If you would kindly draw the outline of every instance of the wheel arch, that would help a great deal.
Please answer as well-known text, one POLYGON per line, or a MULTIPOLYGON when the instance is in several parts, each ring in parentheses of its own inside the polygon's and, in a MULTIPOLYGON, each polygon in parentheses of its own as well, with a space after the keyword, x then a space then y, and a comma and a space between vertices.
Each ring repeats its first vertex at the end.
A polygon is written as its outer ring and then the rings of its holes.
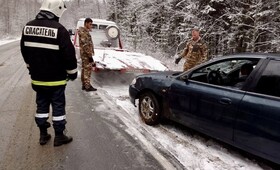
POLYGON ((155 96, 159 103, 161 110, 162 108, 162 100, 163 100, 162 96, 161 96, 154 91, 150 89, 145 89, 141 90, 137 95, 136 98, 139 99, 142 94, 147 93, 151 93, 155 96))
POLYGON ((138 107, 140 115, 140 116, 144 122, 148 125, 152 125, 150 126, 157 125, 162 119, 163 115, 163 111, 162 98, 157 93, 150 89, 144 89, 146 90, 141 90, 141 93, 138 93, 139 103, 138 107), (152 114, 150 118, 148 115, 148 119, 145 115, 146 115, 145 113, 141 111, 142 105, 142 100, 147 97, 148 95, 151 100, 154 100, 153 104, 155 107, 155 113, 153 110, 153 116, 152 114))

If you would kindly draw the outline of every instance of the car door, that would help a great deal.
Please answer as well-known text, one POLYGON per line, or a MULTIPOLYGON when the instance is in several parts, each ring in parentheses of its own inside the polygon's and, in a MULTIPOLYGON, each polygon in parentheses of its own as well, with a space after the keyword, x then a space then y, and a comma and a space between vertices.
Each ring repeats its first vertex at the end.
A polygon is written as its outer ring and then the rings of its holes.
POLYGON ((234 133, 234 142, 239 146, 256 154, 274 161, 280 162, 280 60, 270 60, 262 73, 259 77, 259 81, 256 81, 255 85, 250 91, 246 93, 240 104, 240 111, 237 116, 235 128, 234 133))
POLYGON ((244 91, 233 89, 229 89, 221 87, 198 82, 193 81, 189 81, 185 84, 181 84, 172 85, 172 93, 171 95, 175 103, 171 106, 172 112, 176 118, 176 119, 180 119, 181 122, 186 123, 192 127, 194 127, 198 130, 215 137, 224 140, 231 141, 233 137, 233 127, 235 119, 238 110, 238 105, 240 101, 244 95, 244 91))
MULTIPOLYGON (((233 137, 233 129, 236 116, 238 109, 238 105, 242 98, 244 97, 245 93, 244 91, 237 89, 220 85, 216 85, 210 84, 204 81, 207 81, 202 78, 208 74, 204 71, 209 69, 208 68, 203 71, 197 70, 198 71, 193 71, 197 73, 196 77, 202 77, 194 79, 191 77, 186 81, 178 79, 174 81, 170 88, 169 100, 170 110, 175 119, 202 132, 215 137, 224 141, 232 142, 233 137)), ((221 66, 225 67, 226 63, 222 62, 232 63, 231 62, 222 60, 218 63, 216 63, 217 67, 221 66)))

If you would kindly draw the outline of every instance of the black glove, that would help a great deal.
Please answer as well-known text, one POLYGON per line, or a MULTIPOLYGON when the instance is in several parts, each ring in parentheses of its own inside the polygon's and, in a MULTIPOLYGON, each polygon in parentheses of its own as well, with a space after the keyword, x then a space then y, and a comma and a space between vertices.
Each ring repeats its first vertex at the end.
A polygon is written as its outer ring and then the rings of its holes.
POLYGON ((182 58, 180 57, 179 57, 175 59, 175 64, 178 64, 182 58))
POLYGON ((76 79, 77 77, 77 72, 73 74, 68 74, 67 77, 69 79, 72 81, 76 79))
POLYGON ((92 57, 89 57, 89 63, 92 63, 93 61, 92 57))

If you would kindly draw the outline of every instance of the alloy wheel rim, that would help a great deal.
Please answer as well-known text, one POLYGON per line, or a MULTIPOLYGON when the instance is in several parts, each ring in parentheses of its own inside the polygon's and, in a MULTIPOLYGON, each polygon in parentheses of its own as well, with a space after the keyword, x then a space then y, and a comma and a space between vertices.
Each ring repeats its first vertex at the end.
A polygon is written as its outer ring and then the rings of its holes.
POLYGON ((141 112, 145 119, 148 119, 152 118, 154 111, 154 104, 151 98, 150 97, 146 97, 142 100, 141 105, 141 112))

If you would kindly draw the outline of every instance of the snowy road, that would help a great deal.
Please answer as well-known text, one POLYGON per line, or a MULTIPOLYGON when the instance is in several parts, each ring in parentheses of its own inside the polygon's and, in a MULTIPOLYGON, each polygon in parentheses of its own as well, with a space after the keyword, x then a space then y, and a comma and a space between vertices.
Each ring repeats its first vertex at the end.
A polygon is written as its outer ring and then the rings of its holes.
POLYGON ((128 85, 135 75, 131 74, 121 74, 112 72, 93 74, 93 84, 98 88, 98 92, 92 92, 88 93, 81 91, 81 87, 79 80, 73 82, 69 82, 66 91, 67 96, 68 128, 69 134, 74 136, 74 142, 61 148, 53 148, 51 143, 43 147, 38 144, 38 130, 34 122, 33 113, 35 113, 35 95, 30 86, 30 79, 25 66, 21 58, 19 48, 17 42, 8 45, 0 46, 1 57, 0 58, 0 92, 1 96, 0 103, 0 133, 1 137, 0 152, 0 169, 205 169, 209 170, 224 169, 240 169, 244 170, 273 169, 270 165, 260 160, 255 160, 254 157, 241 154, 235 149, 219 143, 209 138, 194 132, 186 128, 168 121, 154 127, 147 126, 140 119, 137 109, 129 102, 128 91, 128 85))
POLYGON ((159 169, 165 169, 162 167, 168 167, 174 170, 174 166, 167 161, 163 156, 161 161, 146 150, 146 146, 127 133, 127 127, 115 116, 115 112, 125 112, 116 105, 109 105, 108 101, 112 100, 104 98, 102 93, 87 93, 81 90, 80 81, 69 82, 66 91, 66 98, 67 126, 68 134, 74 137, 73 143, 55 148, 53 146, 53 139, 54 133, 52 128, 48 129, 53 138, 47 145, 39 146, 39 132, 34 120, 34 115, 36 111, 35 102, 35 94, 30 85, 30 78, 27 70, 20 53, 19 47, 19 43, 15 42, 4 46, 0 46, 0 84, 0 92, 1 96, 0 105, 0 169, 10 170, 19 169, 27 169, 31 170, 46 169, 80 169, 84 170, 91 169, 148 169, 152 170, 159 169), (102 98, 106 99, 105 102, 102 98))

